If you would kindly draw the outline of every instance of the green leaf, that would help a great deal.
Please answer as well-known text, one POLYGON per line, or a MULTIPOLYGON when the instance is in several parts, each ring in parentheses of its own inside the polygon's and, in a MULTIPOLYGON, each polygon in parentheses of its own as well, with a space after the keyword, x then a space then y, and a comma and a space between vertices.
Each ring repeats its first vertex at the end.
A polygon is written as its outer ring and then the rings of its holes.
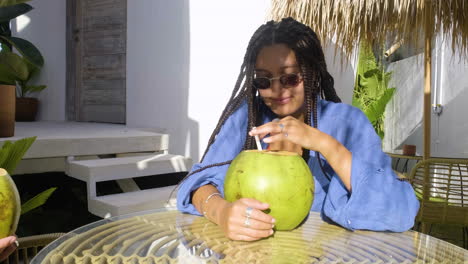
POLYGON ((0 84, 7 85, 15 85, 17 79, 15 75, 11 73, 10 69, 5 65, 0 63, 0 84))
POLYGON ((19 53, 27 60, 34 65, 38 67, 42 67, 44 64, 44 60, 42 55, 38 49, 30 42, 24 39, 13 37, 0 36, 0 39, 9 43, 18 50, 19 53))
POLYGON ((361 42, 360 45, 358 61, 358 65, 357 74, 364 75, 364 73, 372 69, 378 68, 377 67, 377 65, 375 57, 372 51, 371 47, 364 42, 361 42))
POLYGON ((22 89, 23 94, 32 93, 40 92, 46 88, 48 86, 44 85, 32 85, 30 86, 23 86, 22 89))
MULTIPOLYGON (((0 77, 4 74, 9 77, 13 76, 15 80, 22 81, 27 80, 29 73, 28 68, 26 64, 22 58, 18 55, 14 53, 10 52, 0 52, 0 77)), ((14 83, 9 83, 12 84, 14 83)))
MULTIPOLYGON (((11 36, 11 32, 10 25, 9 21, 5 21, 7 22, 0 22, 0 35, 5 36, 11 36)), ((2 45, 2 49, 3 51, 3 46, 4 42, 3 44, 0 40, 0 42, 2 45)))
POLYGON ((384 114, 386 105, 391 99, 395 91, 395 88, 389 88, 391 89, 386 89, 383 95, 377 100, 372 103, 369 107, 366 112, 366 114, 369 119, 369 121, 373 123, 382 118, 384 114))
POLYGON ((376 100, 381 96, 382 92, 379 88, 380 88, 380 82, 377 76, 373 76, 372 78, 368 78, 363 80, 362 83, 366 90, 367 97, 371 100, 376 100))
POLYGON ((33 143, 37 137, 30 137, 28 138, 24 138, 16 141, 12 143, 9 141, 5 141, 5 142, 0 150, 0 168, 4 168, 12 176, 16 167, 27 151, 33 143))
POLYGON ((0 43, 0 52, 11 52, 11 50, 9 46, 3 43, 0 43))
POLYGON ((15 18, 32 10, 34 8, 28 4, 22 3, 20 2, 26 2, 28 1, 0 0, 0 22, 6 22, 15 18))
POLYGON ((360 99, 358 95, 358 92, 356 92, 353 94, 357 96, 353 96, 352 101, 352 106, 354 106, 362 110, 364 109, 364 105, 362 104, 360 99))
POLYGON ((0 168, 4 168, 4 164, 6 164, 6 161, 9 156, 10 150, 11 152, 11 147, 13 143, 10 141, 5 141, 1 149, 0 150, 0 168))
POLYGON ((21 215, 22 215, 38 207, 43 205, 57 188, 55 187, 54 187, 42 192, 26 202, 21 206, 21 215))

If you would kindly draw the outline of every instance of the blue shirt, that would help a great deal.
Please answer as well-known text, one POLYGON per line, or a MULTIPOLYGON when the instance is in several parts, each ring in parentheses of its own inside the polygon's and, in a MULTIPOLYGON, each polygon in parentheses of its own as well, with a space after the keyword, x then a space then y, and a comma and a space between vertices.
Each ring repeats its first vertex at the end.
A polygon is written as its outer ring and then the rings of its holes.
MULTIPOLYGON (((330 220, 350 230, 363 229, 378 231, 390 231, 401 232, 410 229, 414 224, 414 220, 419 208, 419 203, 410 184, 397 178, 391 167, 391 158, 382 151, 380 138, 375 132, 373 127, 361 110, 346 104, 319 100, 317 109, 318 115, 318 129, 332 136, 348 149, 352 154, 351 177, 351 186, 352 192, 348 191, 338 176, 322 156, 322 163, 326 172, 332 177, 330 182, 320 168, 314 151, 310 151, 310 156, 308 164, 314 178, 315 186, 315 192, 313 204, 311 210, 321 212, 322 218, 326 220, 330 220)), ((211 164, 229 161, 235 158, 242 150, 246 138, 248 110, 245 101, 226 121, 218 133, 214 142, 210 147, 203 161, 194 165, 192 171, 211 164)), ((177 206, 180 211, 192 214, 200 215, 191 202, 191 193, 203 185, 210 184, 216 186, 220 193, 224 195, 223 184, 225 175, 229 165, 223 165, 209 168, 194 174, 181 183, 177 196, 177 206)), ((277 116, 268 109, 263 109, 263 123, 269 122, 277 116)), ((263 143, 263 149, 267 146, 263 143)))

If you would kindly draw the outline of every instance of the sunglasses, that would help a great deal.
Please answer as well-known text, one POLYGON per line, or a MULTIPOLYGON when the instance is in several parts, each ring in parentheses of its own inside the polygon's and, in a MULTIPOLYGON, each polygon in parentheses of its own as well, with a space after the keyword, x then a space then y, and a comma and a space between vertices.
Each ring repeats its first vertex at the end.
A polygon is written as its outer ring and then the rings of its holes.
POLYGON ((302 80, 300 75, 297 73, 292 73, 290 74, 284 74, 278 77, 269 78, 265 77, 257 77, 253 79, 253 86, 258 89, 267 89, 271 87, 272 81, 278 79, 283 87, 288 88, 297 86, 302 80))

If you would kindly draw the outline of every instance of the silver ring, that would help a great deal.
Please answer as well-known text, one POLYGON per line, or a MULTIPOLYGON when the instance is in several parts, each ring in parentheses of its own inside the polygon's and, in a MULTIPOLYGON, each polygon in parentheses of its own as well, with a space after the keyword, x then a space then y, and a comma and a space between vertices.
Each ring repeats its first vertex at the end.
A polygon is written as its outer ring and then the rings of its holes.
POLYGON ((19 243, 18 240, 15 240, 14 243, 16 246, 17 249, 19 247, 19 243))
POLYGON ((247 218, 250 218, 251 216, 251 214, 253 210, 253 208, 249 207, 247 207, 245 213, 247 218))
POLYGON ((246 217, 246 218, 244 222, 244 226, 248 228, 250 227, 250 217, 246 217))
POLYGON ((281 129, 280 133, 282 133, 284 129, 285 126, 283 125, 285 124, 279 123, 279 126, 281 129))

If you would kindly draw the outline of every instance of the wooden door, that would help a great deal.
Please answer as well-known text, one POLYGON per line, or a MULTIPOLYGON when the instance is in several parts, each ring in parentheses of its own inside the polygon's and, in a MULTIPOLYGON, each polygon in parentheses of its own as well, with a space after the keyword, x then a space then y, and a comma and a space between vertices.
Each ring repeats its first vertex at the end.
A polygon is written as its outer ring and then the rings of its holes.
POLYGON ((125 123, 126 101, 126 20, 127 0, 67 0, 67 119, 77 121, 119 123, 125 123))

